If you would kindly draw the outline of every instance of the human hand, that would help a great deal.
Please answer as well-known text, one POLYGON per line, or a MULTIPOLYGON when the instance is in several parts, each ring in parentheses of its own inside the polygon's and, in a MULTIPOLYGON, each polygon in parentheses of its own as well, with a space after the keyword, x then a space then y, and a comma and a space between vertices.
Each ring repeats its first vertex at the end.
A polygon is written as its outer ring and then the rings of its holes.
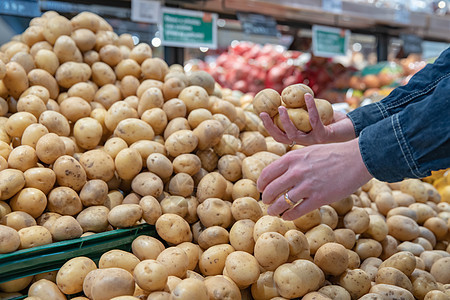
POLYGON ((264 125, 269 134, 277 141, 286 144, 290 144, 294 143, 307 146, 308 145, 330 143, 347 141, 355 138, 355 134, 353 125, 350 119, 344 114, 340 112, 334 112, 333 122, 330 125, 324 126, 321 120, 313 97, 311 94, 307 93, 305 96, 305 100, 307 107, 312 130, 308 133, 298 130, 289 118, 286 107, 281 106, 278 108, 281 122, 285 131, 280 130, 274 123, 272 119, 267 113, 263 112, 260 115, 264 125))
POLYGON ((286 220, 293 220, 309 212, 322 206, 342 199, 354 192, 372 178, 362 159, 357 138, 348 142, 332 144, 315 145, 289 152, 265 168, 262 172, 257 182, 257 187, 262 193, 262 202, 270 205, 267 212, 271 215, 281 215, 286 220), (293 203, 301 202, 295 206, 291 206, 284 197, 285 192, 293 203))

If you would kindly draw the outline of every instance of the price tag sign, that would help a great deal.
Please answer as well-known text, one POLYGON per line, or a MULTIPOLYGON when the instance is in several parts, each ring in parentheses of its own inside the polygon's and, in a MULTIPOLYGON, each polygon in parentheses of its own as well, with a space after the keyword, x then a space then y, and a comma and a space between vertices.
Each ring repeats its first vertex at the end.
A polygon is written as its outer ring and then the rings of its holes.
POLYGON ((329 12, 338 13, 342 13, 342 1, 340 0, 322 0, 322 9, 329 12))
POLYGON ((161 16, 160 29, 162 40, 162 44, 168 46, 197 48, 200 47, 206 47, 212 49, 217 49, 217 21, 218 15, 213 13, 207 13, 196 11, 163 7, 161 10, 161 16))
POLYGON ((324 57, 330 57, 346 55, 347 54, 349 38, 350 38, 350 31, 338 28, 323 26, 314 25, 312 28, 312 39, 313 51, 314 55, 324 57))
POLYGON ((252 34, 268 36, 280 36, 280 33, 277 28, 277 24, 276 20, 272 17, 259 14, 238 13, 237 16, 242 25, 243 31, 247 34, 252 34))
POLYGON ((412 53, 418 54, 422 54, 423 52, 423 46, 422 48, 423 39, 420 37, 414 34, 400 34, 400 37, 403 42, 403 50, 406 56, 412 53))
POLYGON ((21 16, 26 17, 37 17, 41 15, 39 4, 39 0, 0 0, 0 14, 21 16))
POLYGON ((158 23, 161 11, 161 5, 159 1, 143 0, 132 0, 131 5, 131 20, 137 22, 154 23, 158 23))

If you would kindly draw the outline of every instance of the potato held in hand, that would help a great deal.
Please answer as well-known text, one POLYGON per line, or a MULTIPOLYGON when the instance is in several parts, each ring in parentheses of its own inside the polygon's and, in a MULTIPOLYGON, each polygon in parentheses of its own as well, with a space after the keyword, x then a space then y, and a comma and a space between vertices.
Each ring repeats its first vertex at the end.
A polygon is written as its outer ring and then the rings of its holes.
POLYGON ((265 89, 256 94, 252 102, 255 113, 258 115, 262 112, 268 113, 271 118, 278 114, 278 108, 281 104, 281 98, 279 94, 276 90, 270 89, 265 89))
POLYGON ((287 87, 283 90, 281 95, 283 102, 287 108, 306 108, 306 105, 304 97, 305 94, 308 93, 314 96, 314 93, 311 88, 306 85, 302 84, 296 84, 287 87))
MULTIPOLYGON (((303 108, 288 108, 287 110, 290 119, 298 130, 300 130, 304 132, 308 132, 312 130, 309 117, 309 113, 303 108)), ((334 115, 333 109, 331 105, 327 100, 319 99, 315 99, 315 102, 321 121, 325 126, 331 124, 333 120, 333 113, 334 115)), ((276 125, 282 130, 284 131, 284 129, 279 115, 276 115, 274 120, 276 125)))
POLYGON ((327 100, 315 98, 315 103, 321 120, 324 125, 328 125, 332 123, 334 114, 333 109, 331 105, 327 100))
MULTIPOLYGON (((287 111, 290 119, 296 128, 304 132, 308 132, 312 130, 312 128, 309 119, 309 115, 307 111, 305 109, 301 108, 288 108, 287 111)), ((284 132, 284 128, 282 124, 281 119, 279 115, 275 115, 275 124, 284 132)))

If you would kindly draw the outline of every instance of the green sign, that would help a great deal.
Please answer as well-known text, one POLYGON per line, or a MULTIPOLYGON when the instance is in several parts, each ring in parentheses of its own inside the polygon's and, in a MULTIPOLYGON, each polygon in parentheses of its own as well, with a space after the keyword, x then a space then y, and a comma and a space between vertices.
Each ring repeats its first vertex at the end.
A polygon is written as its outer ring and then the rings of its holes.
POLYGON ((324 57, 331 57, 344 55, 344 57, 347 53, 349 37, 350 37, 350 31, 338 28, 324 26, 320 26, 314 25, 312 28, 312 35, 313 51, 314 55, 324 57))
POLYGON ((176 9, 164 7, 162 9, 161 24, 160 24, 162 40, 162 44, 166 46, 189 47, 195 48, 198 47, 207 47, 213 49, 217 49, 217 28, 216 24, 217 18, 217 14, 195 11, 179 9, 176 9))

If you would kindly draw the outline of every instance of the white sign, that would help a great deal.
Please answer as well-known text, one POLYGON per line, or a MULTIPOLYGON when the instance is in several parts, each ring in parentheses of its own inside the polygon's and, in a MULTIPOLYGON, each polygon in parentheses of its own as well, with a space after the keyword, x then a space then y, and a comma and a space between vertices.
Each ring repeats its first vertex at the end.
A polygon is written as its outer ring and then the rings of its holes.
POLYGON ((132 0, 131 5, 131 20, 137 22, 154 23, 158 23, 159 21, 161 9, 161 4, 159 1, 145 0, 132 0))

